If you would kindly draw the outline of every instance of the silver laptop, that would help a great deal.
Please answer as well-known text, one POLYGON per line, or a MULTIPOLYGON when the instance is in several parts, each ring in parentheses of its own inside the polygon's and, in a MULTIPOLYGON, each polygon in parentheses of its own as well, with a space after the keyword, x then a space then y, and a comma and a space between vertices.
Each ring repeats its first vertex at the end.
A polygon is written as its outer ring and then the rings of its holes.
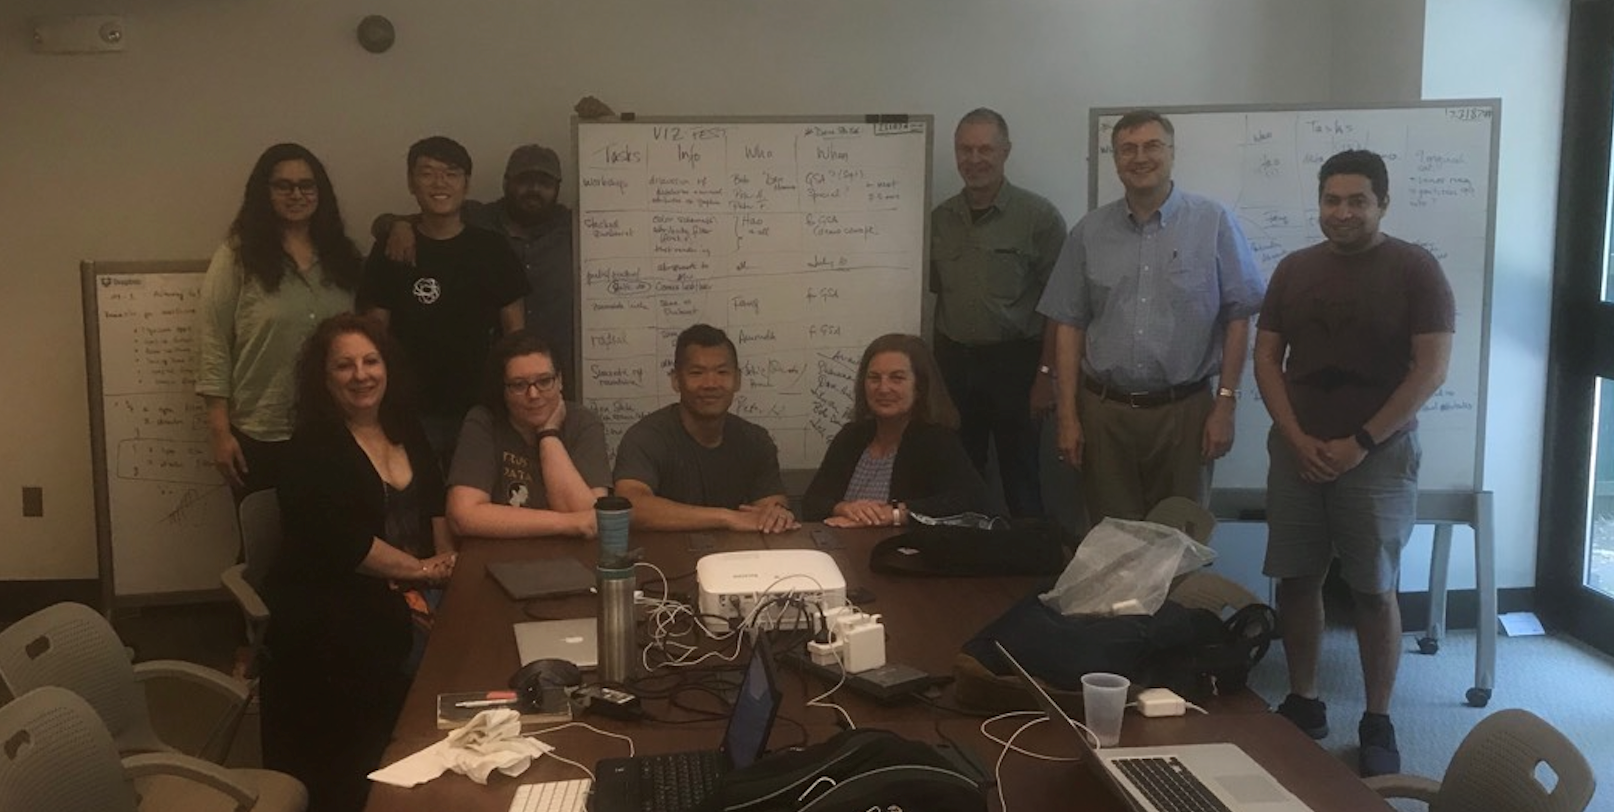
POLYGON ((1309 812, 1309 808, 1279 783, 1235 743, 1178 745, 1159 747, 1097 747, 998 641, 993 644, 1024 682, 1049 720, 1062 729, 1069 730, 1081 754, 1081 760, 1130 808, 1139 812, 1172 812, 1219 808, 1207 798, 1193 801, 1194 796, 1207 793, 1229 812, 1309 812))
POLYGON ((552 658, 567 660, 584 669, 597 667, 598 662, 597 619, 592 617, 578 619, 524 622, 512 625, 522 666, 539 659, 552 658))

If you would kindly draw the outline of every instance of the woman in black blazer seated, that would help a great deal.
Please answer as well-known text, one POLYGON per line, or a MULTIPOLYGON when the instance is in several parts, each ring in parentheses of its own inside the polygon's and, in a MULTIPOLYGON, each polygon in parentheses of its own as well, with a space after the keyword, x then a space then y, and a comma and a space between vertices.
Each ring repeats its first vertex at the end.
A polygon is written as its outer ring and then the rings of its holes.
POLYGON ((1000 514, 1003 510, 971 463, 955 432, 959 416, 946 391, 931 351, 919 336, 889 333, 874 340, 861 356, 854 399, 853 420, 834 437, 804 498, 804 519, 839 527, 898 525, 907 523, 911 511, 934 517, 969 511, 1000 514))
POLYGON ((344 313, 322 322, 309 337, 297 366, 296 426, 284 459, 278 493, 283 516, 284 541, 266 579, 265 598, 273 615, 266 642, 268 654, 260 682, 263 764, 299 778, 309 790, 309 812, 360 809, 368 791, 367 773, 375 768, 389 739, 410 681, 406 663, 412 644, 411 610, 401 589, 447 580, 455 561, 444 515, 444 481, 402 383, 401 355, 378 321, 344 313))

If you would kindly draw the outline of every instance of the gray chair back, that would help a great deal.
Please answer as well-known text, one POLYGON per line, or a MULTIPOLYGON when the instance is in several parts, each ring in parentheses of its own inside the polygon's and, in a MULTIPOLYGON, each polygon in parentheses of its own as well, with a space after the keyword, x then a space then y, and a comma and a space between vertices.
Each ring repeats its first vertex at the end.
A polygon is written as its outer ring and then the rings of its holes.
POLYGON ((105 618, 85 605, 65 602, 49 606, 0 631, 0 678, 15 697, 44 686, 61 686, 79 695, 94 709, 121 752, 169 751, 152 729, 144 688, 139 683, 125 647, 105 618))
POLYGON ((283 535, 280 509, 276 489, 268 489, 247 494, 238 507, 238 518, 245 564, 244 579, 255 589, 261 592, 264 578, 272 566, 280 548, 283 535))
POLYGON ((1473 810, 1508 810, 1512 812, 1583 812, 1595 791, 1595 779, 1587 759, 1560 731, 1533 713, 1520 709, 1506 709, 1494 713, 1479 722, 1458 747, 1440 784, 1438 794, 1429 807, 1430 812, 1469 812, 1473 810), (1537 779, 1537 770, 1544 761, 1556 779, 1550 790, 1537 779))
POLYGON ((138 806, 135 791, 127 779, 115 745, 92 707, 71 691, 49 686, 27 692, 0 708, 0 810, 50 810, 54 812, 134 812, 138 806))

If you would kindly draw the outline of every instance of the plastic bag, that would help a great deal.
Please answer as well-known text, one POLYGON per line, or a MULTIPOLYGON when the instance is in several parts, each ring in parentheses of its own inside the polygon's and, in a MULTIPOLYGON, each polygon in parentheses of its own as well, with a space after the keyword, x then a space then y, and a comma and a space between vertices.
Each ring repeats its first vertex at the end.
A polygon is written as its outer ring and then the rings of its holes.
POLYGON ((1174 578, 1210 563, 1216 556, 1215 551, 1195 541, 1177 529, 1156 523, 1107 518, 1088 533, 1053 588, 1039 597, 1044 604, 1067 616, 1084 615, 1153 614, 1163 605, 1174 578))

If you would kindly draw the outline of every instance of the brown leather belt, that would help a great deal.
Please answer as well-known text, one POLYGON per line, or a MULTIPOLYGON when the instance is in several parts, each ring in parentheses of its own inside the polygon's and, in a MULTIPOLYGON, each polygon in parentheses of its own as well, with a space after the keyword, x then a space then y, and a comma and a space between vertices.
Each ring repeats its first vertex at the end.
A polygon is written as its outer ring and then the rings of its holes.
POLYGON ((1105 400, 1126 404, 1132 408, 1153 408, 1180 401, 1204 391, 1208 386, 1209 378, 1160 390, 1137 392, 1124 391, 1091 377, 1084 375, 1082 379, 1084 387, 1105 400))

